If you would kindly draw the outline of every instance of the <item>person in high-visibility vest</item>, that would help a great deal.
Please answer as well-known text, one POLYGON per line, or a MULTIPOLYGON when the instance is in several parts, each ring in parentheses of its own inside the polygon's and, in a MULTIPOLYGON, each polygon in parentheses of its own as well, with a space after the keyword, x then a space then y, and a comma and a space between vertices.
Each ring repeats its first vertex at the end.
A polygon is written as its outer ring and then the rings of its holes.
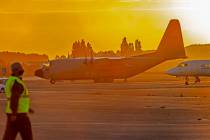
POLYGON ((11 75, 6 82, 5 93, 7 100, 5 111, 7 115, 7 123, 5 133, 3 139, 4 140, 15 140, 18 133, 20 133, 22 140, 33 140, 33 138, 30 120, 28 116, 28 113, 34 113, 34 112, 30 107, 30 102, 29 93, 27 88, 22 79, 22 76, 24 72, 24 70, 21 64, 17 62, 11 65, 11 69, 12 73, 11 75))

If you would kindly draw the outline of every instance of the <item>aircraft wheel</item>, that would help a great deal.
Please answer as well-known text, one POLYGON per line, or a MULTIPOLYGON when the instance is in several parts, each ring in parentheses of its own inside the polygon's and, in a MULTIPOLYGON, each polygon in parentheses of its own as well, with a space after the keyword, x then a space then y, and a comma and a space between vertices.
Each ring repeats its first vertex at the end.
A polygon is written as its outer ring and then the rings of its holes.
POLYGON ((185 82, 185 85, 189 85, 189 82, 185 82))
POLYGON ((0 93, 4 93, 5 91, 5 89, 3 88, 1 88, 0 93))
POLYGON ((201 81, 199 77, 197 75, 195 78, 195 83, 200 83, 201 81))
POLYGON ((185 85, 189 85, 189 76, 186 76, 185 79, 185 85))
POLYGON ((55 84, 57 82, 55 80, 51 79, 50 82, 51 84, 55 84))

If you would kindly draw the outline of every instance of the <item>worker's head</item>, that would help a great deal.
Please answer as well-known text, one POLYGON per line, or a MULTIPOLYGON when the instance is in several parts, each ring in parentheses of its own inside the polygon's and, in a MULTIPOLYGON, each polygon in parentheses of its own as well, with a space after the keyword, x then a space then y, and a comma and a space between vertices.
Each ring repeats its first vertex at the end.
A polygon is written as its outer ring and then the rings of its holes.
POLYGON ((16 62, 12 64, 11 67, 12 75, 15 76, 22 76, 24 72, 24 70, 22 66, 19 62, 16 62))

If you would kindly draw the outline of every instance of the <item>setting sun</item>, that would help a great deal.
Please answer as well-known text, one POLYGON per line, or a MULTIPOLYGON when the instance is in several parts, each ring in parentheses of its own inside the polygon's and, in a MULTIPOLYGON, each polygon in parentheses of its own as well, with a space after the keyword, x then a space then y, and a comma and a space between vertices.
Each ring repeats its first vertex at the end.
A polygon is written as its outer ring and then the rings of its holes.
POLYGON ((171 6, 176 8, 178 8, 174 10, 177 15, 182 19, 185 25, 184 25, 187 30, 190 31, 190 34, 193 34, 196 38, 197 41, 200 40, 200 43, 208 43, 210 40, 209 38, 210 34, 210 26, 209 28, 210 22, 210 14, 209 16, 210 10, 209 8, 210 2, 209 0, 186 0, 179 2, 178 0, 178 2, 174 0, 174 2, 171 6))

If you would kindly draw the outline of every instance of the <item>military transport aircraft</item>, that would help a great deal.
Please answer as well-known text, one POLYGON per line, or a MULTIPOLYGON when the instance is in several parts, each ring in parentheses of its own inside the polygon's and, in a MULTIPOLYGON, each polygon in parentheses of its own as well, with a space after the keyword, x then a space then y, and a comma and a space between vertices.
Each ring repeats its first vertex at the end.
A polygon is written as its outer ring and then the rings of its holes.
POLYGON ((184 46, 181 29, 179 21, 175 19, 171 20, 159 45, 158 49, 154 52, 137 56, 121 58, 99 58, 101 59, 95 58, 91 59, 81 58, 73 58, 69 59, 53 60, 49 62, 49 65, 35 71, 35 75, 42 78, 47 79, 53 84, 57 81, 64 80, 93 80, 97 83, 102 83, 113 82, 114 79, 122 79, 126 80, 126 79, 136 75, 145 71, 165 61, 169 60, 182 58, 186 58, 184 46))
POLYGON ((192 61, 188 61, 180 63, 177 67, 171 69, 166 72, 167 74, 178 77, 185 77, 185 84, 188 85, 189 85, 189 77, 195 77, 195 83, 200 83, 200 81, 201 81, 199 77, 204 76, 210 77, 210 60, 190 60, 192 61))

